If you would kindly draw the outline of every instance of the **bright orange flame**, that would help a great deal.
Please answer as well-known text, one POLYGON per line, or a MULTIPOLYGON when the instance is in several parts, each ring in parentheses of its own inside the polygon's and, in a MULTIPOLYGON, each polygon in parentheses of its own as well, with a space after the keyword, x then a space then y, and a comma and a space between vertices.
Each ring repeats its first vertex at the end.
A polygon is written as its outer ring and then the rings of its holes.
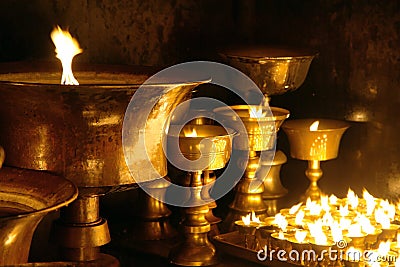
POLYGON ((194 127, 191 131, 187 129, 185 129, 183 130, 185 138, 186 137, 196 137, 198 136, 197 133, 196 129, 194 127))
POLYGON ((293 215, 297 213, 299 210, 302 204, 302 202, 301 202, 297 204, 292 206, 289 211, 289 214, 293 215))
POLYGON ((241 218, 244 225, 250 225, 251 221, 251 215, 250 213, 245 216, 241 216, 243 217, 241 218))
POLYGON ((331 194, 329 198, 329 201, 330 205, 336 205, 338 201, 337 195, 336 197, 334 194, 331 194))
POLYGON ((321 220, 317 220, 313 223, 308 223, 308 227, 310 232, 310 235, 314 238, 315 242, 315 244, 320 245, 326 245, 328 242, 327 237, 323 230, 323 225, 321 220))
POLYGON ((259 217, 256 216, 254 211, 252 211, 251 214, 251 222, 257 223, 260 224, 261 222, 259 218, 259 217))
POLYGON ((83 50, 79 47, 79 44, 76 39, 72 37, 68 31, 63 31, 58 25, 51 33, 51 38, 56 48, 55 51, 57 53, 56 56, 61 61, 63 69, 61 81, 61 84, 68 85, 77 85, 79 84, 73 75, 72 68, 72 61, 75 55, 82 53, 83 50))
POLYGON ((349 188, 348 191, 347 196, 347 200, 350 205, 353 209, 357 209, 358 203, 359 202, 357 194, 355 194, 355 192, 349 188))
POLYGON ((333 222, 330 226, 331 234, 334 242, 338 242, 342 240, 343 240, 343 232, 339 223, 337 222, 333 222))
POLYGON ((309 212, 310 215, 319 216, 322 210, 322 208, 320 204, 315 201, 312 201, 311 198, 307 198, 306 204, 306 208, 310 211, 309 212))
POLYGON ((314 121, 309 128, 310 131, 317 131, 319 126, 319 121, 317 120, 318 121, 314 121))
POLYGON ((299 226, 303 226, 304 222, 303 222, 305 214, 304 211, 300 210, 296 215, 295 220, 295 224, 299 226))
POLYGON ((389 229, 390 227, 390 218, 383 208, 379 208, 375 210, 375 219, 377 223, 381 224, 383 229, 389 229))
POLYGON ((275 215, 274 220, 274 224, 278 226, 278 227, 283 230, 281 231, 286 231, 286 229, 288 225, 288 221, 287 221, 285 216, 279 213, 275 215))
POLYGON ((298 243, 303 243, 305 239, 307 236, 307 231, 301 230, 296 230, 295 234, 295 238, 298 243))
POLYGON ((360 224, 351 224, 348 228, 348 236, 351 237, 360 237, 365 236, 362 233, 362 229, 360 224))
POLYGON ((367 215, 371 216, 375 208, 376 204, 375 197, 373 197, 364 187, 363 192, 363 199, 365 200, 367 208, 367 215))
POLYGON ((249 114, 250 118, 261 118, 266 116, 265 112, 263 112, 263 107, 264 106, 260 105, 256 107, 250 107, 249 112, 249 114))

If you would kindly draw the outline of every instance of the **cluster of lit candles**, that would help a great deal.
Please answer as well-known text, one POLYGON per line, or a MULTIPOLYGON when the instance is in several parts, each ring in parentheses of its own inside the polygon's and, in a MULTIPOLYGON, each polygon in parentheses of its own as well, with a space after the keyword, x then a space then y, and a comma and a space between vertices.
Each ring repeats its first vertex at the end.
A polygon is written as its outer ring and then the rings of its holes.
POLYGON ((397 218, 400 214, 400 203, 395 204, 387 200, 374 197, 364 188, 361 199, 353 190, 349 189, 346 198, 341 199, 333 195, 321 197, 319 201, 312 201, 308 198, 306 203, 299 203, 287 209, 283 209, 273 217, 269 217, 262 221, 253 214, 249 214, 235 223, 240 232, 245 234, 261 232, 261 238, 266 238, 259 244, 264 243, 272 249, 300 248, 303 243, 303 249, 310 248, 318 250, 331 248, 345 252, 343 260, 349 265, 353 263, 374 266, 381 266, 386 265, 400 266, 400 260, 395 260, 400 253, 400 225, 397 218), (365 255, 368 250, 369 261, 364 263, 361 255, 365 255), (373 260, 378 259, 390 259, 394 262, 373 260), (255 229, 245 231, 246 228, 255 229))

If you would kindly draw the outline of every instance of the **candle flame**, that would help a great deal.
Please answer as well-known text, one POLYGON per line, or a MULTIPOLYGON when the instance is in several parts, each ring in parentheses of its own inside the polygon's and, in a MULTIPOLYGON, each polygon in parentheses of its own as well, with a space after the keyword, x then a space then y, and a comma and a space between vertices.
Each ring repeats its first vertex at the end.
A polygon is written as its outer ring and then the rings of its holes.
POLYGON ((252 211, 251 214, 251 222, 257 223, 260 224, 261 222, 259 218, 259 217, 256 216, 254 211, 252 211))
POLYGON ((343 240, 343 232, 339 223, 335 221, 330 225, 331 235, 332 237, 334 242, 338 242, 343 240))
POLYGON ((358 203, 359 202, 358 197, 353 190, 349 188, 348 191, 347 196, 347 200, 350 205, 353 209, 357 209, 358 203))
POLYGON ((388 215, 382 207, 381 207, 375 210, 375 219, 377 223, 381 224, 383 229, 390 229, 390 219, 388 215))
POLYGON ((337 195, 336 197, 334 194, 331 194, 329 198, 329 201, 330 205, 336 205, 338 201, 337 195))
POLYGON ((348 216, 349 212, 348 208, 348 204, 343 205, 345 206, 340 205, 339 210, 340 215, 343 217, 348 216))
POLYGON ((251 220, 251 215, 250 213, 245 216, 241 216, 243 217, 241 218, 244 225, 248 226, 249 224, 250 226, 251 220))
POLYGON ((185 138, 186 137, 196 137, 198 136, 197 133, 196 129, 194 128, 191 130, 185 129, 183 130, 185 138))
POLYGON ((308 223, 308 227, 310 232, 310 234, 314 239, 315 244, 320 245, 326 245, 328 240, 326 235, 323 230, 323 225, 321 220, 316 220, 316 221, 312 223, 308 223))
POLYGON ((388 254, 390 250, 391 241, 381 241, 378 248, 378 253, 380 256, 384 256, 388 255, 388 254))
POLYGON ((307 198, 306 204, 306 208, 310 211, 309 212, 310 215, 319 216, 322 210, 322 208, 320 204, 315 201, 311 201, 311 199, 309 198, 307 198))
POLYGON ((302 202, 301 202, 297 204, 292 206, 289 211, 289 214, 293 215, 297 213, 299 210, 302 204, 302 202))
POLYGON ((373 197, 364 187, 363 192, 363 199, 365 200, 367 208, 367 214, 368 216, 372 215, 376 205, 375 197, 373 197))
POLYGON ((358 214, 360 215, 356 217, 356 219, 357 223, 361 225, 362 231, 368 234, 373 234, 375 231, 375 227, 371 224, 370 219, 366 216, 362 214, 358 214))
POLYGON ((310 131, 318 131, 319 123, 318 119, 317 121, 314 121, 309 128, 310 131))
POLYGON ((304 222, 303 222, 305 214, 304 211, 300 210, 296 215, 295 220, 295 224, 298 226, 303 226, 304 222))
POLYGON ((307 236, 307 231, 301 230, 296 230, 295 234, 295 238, 298 243, 303 243, 307 236))
POLYGON ((288 221, 287 221, 285 216, 280 213, 279 213, 275 215, 274 220, 274 224, 275 224, 281 229, 283 230, 281 231, 286 231, 286 229, 288 225, 288 221))
POLYGON ((266 116, 265 112, 263 112, 263 107, 264 106, 260 105, 256 107, 250 107, 249 112, 249 114, 250 118, 261 118, 266 116))
POLYGON ((63 70, 61 80, 61 84, 68 85, 79 85, 78 81, 77 81, 73 75, 72 68, 72 61, 75 55, 82 53, 83 50, 79 47, 79 44, 76 39, 72 37, 70 33, 67 31, 62 30, 58 25, 51 33, 51 38, 56 48, 55 51, 57 53, 56 56, 61 61, 63 70))
POLYGON ((348 228, 348 236, 351 237, 360 237, 365 236, 362 233, 361 225, 356 223, 355 224, 351 224, 348 228))

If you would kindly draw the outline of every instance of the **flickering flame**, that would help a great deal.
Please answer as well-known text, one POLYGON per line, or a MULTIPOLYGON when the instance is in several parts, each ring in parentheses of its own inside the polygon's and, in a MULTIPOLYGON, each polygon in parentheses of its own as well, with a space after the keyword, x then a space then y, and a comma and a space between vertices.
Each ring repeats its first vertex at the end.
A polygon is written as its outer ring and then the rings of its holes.
POLYGON ((375 197, 373 197, 364 187, 363 192, 363 199, 365 200, 367 208, 367 214, 368 216, 372 215, 376 205, 375 197))
POLYGON ((349 212, 348 208, 348 204, 345 204, 343 207, 342 204, 339 208, 339 212, 342 217, 348 216, 349 212))
POLYGON ((296 215, 295 220, 295 224, 299 226, 303 226, 304 222, 303 222, 305 214, 304 211, 300 210, 296 215))
POLYGON ((384 256, 388 255, 388 254, 390 250, 391 241, 390 240, 385 242, 383 241, 381 241, 378 248, 378 253, 380 256, 384 256))
POLYGON ((388 200, 381 200, 379 204, 381 208, 389 218, 391 220, 393 220, 395 216, 396 212, 396 208, 395 205, 391 204, 388 200))
POLYGON ((322 218, 323 225, 328 226, 332 225, 334 222, 334 220, 330 212, 328 212, 330 211, 326 212, 322 218))
POLYGON ((245 216, 243 216, 241 217, 243 224, 247 226, 251 224, 252 223, 260 224, 261 223, 260 219, 256 216, 254 211, 250 212, 252 213, 249 213, 245 216))
POLYGON ((366 233, 367 234, 373 234, 375 232, 375 228, 371 223, 369 218, 362 214, 360 214, 356 219, 357 223, 361 225, 362 231, 366 233))
POLYGON ((256 216, 254 211, 252 211, 251 214, 251 222, 257 223, 260 224, 261 222, 259 218, 259 217, 256 216))
POLYGON ((51 33, 51 38, 56 48, 55 51, 57 53, 56 56, 61 61, 63 70, 61 80, 61 84, 66 85, 79 85, 78 81, 77 81, 73 75, 72 68, 72 61, 75 55, 82 53, 83 51, 79 46, 79 44, 76 39, 72 37, 70 33, 67 31, 62 30, 58 25, 51 33))
POLYGON ((274 224, 275 224, 281 229, 283 230, 281 231, 286 231, 286 229, 288 225, 288 221, 286 220, 285 216, 284 216, 280 213, 279 213, 275 215, 274 220, 274 224))
POLYGON ((309 198, 307 198, 306 205, 306 207, 309 211, 310 215, 319 216, 322 210, 322 208, 320 204, 315 201, 311 201, 311 199, 309 198))
POLYGON ((334 194, 331 194, 329 198, 329 201, 330 205, 336 205, 338 201, 337 195, 336 197, 334 194))
POLYGON ((348 236, 351 237, 360 237, 365 236, 362 233, 361 225, 359 224, 351 224, 348 228, 348 236))
POLYGON ((317 131, 319 126, 319 121, 317 120, 318 121, 314 121, 309 128, 310 131, 317 131))
POLYGON ((315 242, 315 244, 320 245, 326 245, 327 243, 327 237, 323 230, 323 225, 321 220, 317 220, 313 223, 308 223, 308 227, 310 232, 310 235, 314 238, 315 242))
POLYGON ((243 216, 241 217, 243 224, 247 226, 250 225, 251 221, 251 215, 250 213, 245 216, 243 216))
POLYGON ((266 116, 265 112, 263 112, 263 107, 264 106, 260 105, 255 107, 250 107, 249 112, 250 119, 251 118, 261 118, 266 116))
POLYGON ((186 137, 196 137, 198 136, 197 133, 196 129, 194 128, 191 130, 185 129, 183 130, 185 138, 186 137))
POLYGON ((279 231, 278 236, 279 239, 284 240, 285 240, 285 236, 283 232, 284 231, 279 231))
POLYGON ((321 206, 322 210, 323 210, 327 213, 329 213, 331 208, 329 203, 329 199, 327 195, 323 195, 322 197, 321 195, 321 206))
POLYGON ((334 221, 330 226, 331 234, 332 237, 334 242, 338 242, 343 240, 343 232, 339 223, 334 221))
POLYGON ((299 210, 302 204, 302 202, 301 202, 297 204, 292 206, 289 211, 289 214, 293 215, 297 213, 299 210))
POLYGON ((296 230, 295 234, 295 238, 298 243, 303 243, 305 239, 307 236, 307 231, 297 230, 296 230))
POLYGON ((375 219, 377 223, 381 224, 383 229, 390 229, 390 220, 389 216, 385 213, 384 209, 380 207, 381 208, 376 209, 375 212, 375 219))
POLYGON ((349 188, 348 191, 347 196, 347 200, 350 205, 353 209, 357 209, 358 203, 358 197, 354 192, 354 191, 349 188))
POLYGON ((341 228, 345 230, 349 228, 352 222, 350 219, 343 217, 341 217, 340 220, 339 224, 340 223, 341 228))

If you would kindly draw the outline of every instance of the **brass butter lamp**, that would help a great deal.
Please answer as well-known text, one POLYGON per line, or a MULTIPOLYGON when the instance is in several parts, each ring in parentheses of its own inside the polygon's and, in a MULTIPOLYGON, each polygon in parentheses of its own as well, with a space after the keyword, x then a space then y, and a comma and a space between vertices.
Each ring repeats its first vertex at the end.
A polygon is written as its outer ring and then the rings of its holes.
POLYGON ((302 197, 304 200, 310 197, 313 200, 319 200, 322 192, 317 183, 322 176, 323 172, 320 167, 320 162, 337 158, 341 138, 344 132, 349 128, 349 124, 343 121, 327 119, 299 119, 285 122, 282 127, 288 138, 290 145, 290 155, 294 158, 308 161, 308 167, 305 173, 311 183, 305 193, 302 197))
POLYGON ((254 211, 256 215, 262 218, 266 216, 267 207, 263 200, 264 185, 263 183, 265 172, 259 170, 263 168, 260 159, 260 152, 265 151, 274 151, 276 140, 276 135, 282 123, 289 115, 289 111, 281 108, 273 107, 266 107, 246 105, 236 105, 238 106, 224 107, 215 109, 216 114, 228 127, 236 128, 236 120, 240 119, 244 125, 244 129, 236 129, 239 133, 234 142, 234 149, 241 150, 243 155, 239 160, 238 165, 243 165, 243 162, 247 162, 243 176, 236 187, 235 196, 233 202, 229 205, 230 210, 223 223, 223 227, 225 231, 233 231, 235 226, 235 221, 240 220, 242 216, 254 211), (255 109, 260 109, 264 115, 259 117, 251 116, 255 109))
POLYGON ((183 231, 185 235, 185 241, 171 250, 169 257, 171 263, 176 265, 187 266, 206 266, 218 263, 215 246, 208 240, 208 234, 211 230, 210 223, 206 218, 209 211, 209 205, 210 199, 204 199, 204 191, 209 189, 203 186, 202 175, 204 171, 216 170, 224 167, 228 161, 230 157, 232 145, 233 132, 220 126, 212 125, 185 125, 180 132, 180 126, 175 125, 170 127, 168 135, 168 141, 167 154, 170 161, 178 167, 184 170, 188 171, 188 183, 190 187, 190 195, 185 204, 186 207, 184 211, 185 216, 183 224, 183 231))

